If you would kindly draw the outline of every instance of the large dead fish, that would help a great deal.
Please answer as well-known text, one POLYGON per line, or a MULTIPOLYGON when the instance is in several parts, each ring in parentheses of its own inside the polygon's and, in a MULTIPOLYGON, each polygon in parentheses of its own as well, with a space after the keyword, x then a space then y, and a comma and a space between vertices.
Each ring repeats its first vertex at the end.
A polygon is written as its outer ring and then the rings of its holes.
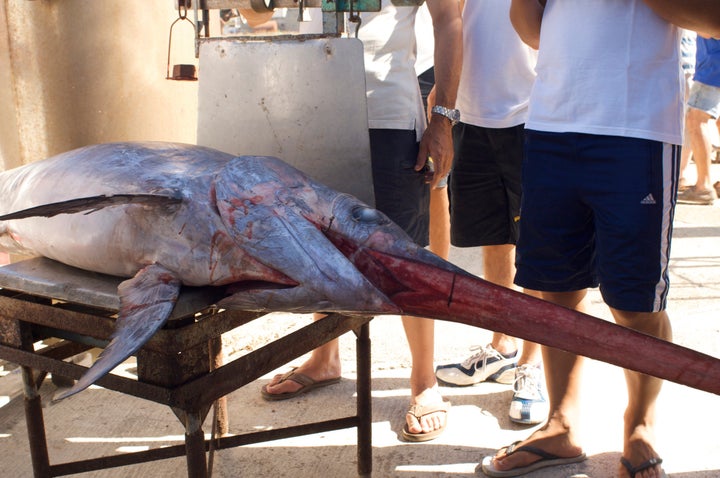
POLYGON ((326 188, 275 157, 234 156, 203 147, 163 143, 118 143, 86 147, 0 174, 0 245, 4 250, 42 255, 79 268, 130 278, 119 286, 121 305, 114 338, 88 372, 63 397, 81 391, 138 350, 165 323, 182 285, 224 287, 223 307, 249 310, 306 312, 317 311, 372 314, 408 314, 459 322, 494 330, 720 394, 720 361, 703 354, 482 281, 418 246, 386 216, 349 195, 326 188))

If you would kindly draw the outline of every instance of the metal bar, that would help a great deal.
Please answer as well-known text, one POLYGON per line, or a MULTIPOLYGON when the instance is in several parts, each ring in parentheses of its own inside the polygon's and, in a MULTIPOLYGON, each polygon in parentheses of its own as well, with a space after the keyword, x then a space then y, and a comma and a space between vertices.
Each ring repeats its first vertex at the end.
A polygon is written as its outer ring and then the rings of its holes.
MULTIPOLYGON (((227 434, 229 431, 229 420, 227 410, 227 397, 224 396, 217 399, 214 403, 215 412, 213 418, 217 435, 221 436, 227 434)), ((210 371, 216 370, 222 366, 224 357, 222 347, 222 338, 219 336, 209 340, 210 367, 210 371)))
MULTIPOLYGON (((77 379, 88 369, 80 365, 70 363, 41 356, 35 353, 21 350, 0 344, 0 358, 15 363, 30 367, 37 370, 47 371, 62 376, 77 379)), ((172 402, 172 390, 167 389, 116 375, 108 374, 97 381, 96 384, 105 388, 141 398, 169 406, 172 402)))
MULTIPOLYGON (((50 476, 61 476, 149 462, 180 457, 186 455, 186 444, 181 444, 155 449, 64 463, 51 466, 50 476)), ((270 441, 350 428, 357 425, 357 417, 347 417, 308 424, 218 438, 214 446, 216 450, 232 448, 245 445, 270 441)), ((210 440, 206 440, 204 444, 204 451, 210 450, 210 440)))
POLYGON ((202 417, 197 413, 187 413, 185 425, 186 429, 185 438, 186 455, 188 476, 190 478, 206 478, 208 473, 207 464, 205 454, 205 442, 202 427, 202 417))
POLYGON ((50 476, 50 466, 41 400, 33 375, 33 371, 30 367, 22 366, 22 375, 24 387, 24 405, 25 415, 33 472, 35 478, 42 478, 50 476))
POLYGON ((357 359, 357 415, 358 419, 357 436, 358 476, 370 476, 372 472, 372 416, 371 393, 371 347, 368 322, 361 326, 357 335, 356 355, 357 359))
POLYGON ((341 335, 373 319, 367 316, 348 316, 332 313, 327 316, 229 363, 210 373, 182 385, 175 389, 174 399, 178 401, 172 405, 181 409, 195 409, 198 404, 209 403, 255 380, 259 377, 341 335))

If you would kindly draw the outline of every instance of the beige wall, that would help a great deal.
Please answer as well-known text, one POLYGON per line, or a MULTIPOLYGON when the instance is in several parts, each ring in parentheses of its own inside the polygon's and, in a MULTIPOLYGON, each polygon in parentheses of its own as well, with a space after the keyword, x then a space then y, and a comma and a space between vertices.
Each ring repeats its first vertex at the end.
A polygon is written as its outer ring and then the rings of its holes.
MULTIPOLYGON (((197 117, 197 83, 165 80, 169 26, 178 17, 171 0, 34 0, 0 0, 0 169, 10 168, 88 144, 130 140, 162 140, 194 143, 196 139, 197 117)), ((190 23, 183 22, 174 29, 172 61, 186 63, 195 57, 190 23)))

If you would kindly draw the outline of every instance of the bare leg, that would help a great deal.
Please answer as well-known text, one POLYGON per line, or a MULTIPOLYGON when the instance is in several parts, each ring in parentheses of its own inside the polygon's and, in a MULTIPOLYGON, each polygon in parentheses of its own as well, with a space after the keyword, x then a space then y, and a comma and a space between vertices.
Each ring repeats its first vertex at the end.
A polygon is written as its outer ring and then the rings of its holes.
MULTIPOLYGON (((582 357, 549 347, 542 347, 550 407, 548 422, 529 437, 522 445, 530 444, 543 450, 561 457, 573 457, 582 453, 576 433, 579 416, 579 394, 581 378, 582 357)), ((499 470, 507 470, 526 466, 540 459, 537 455, 521 451, 507 456, 506 449, 501 449, 492 460, 494 466, 499 470)), ((542 293, 543 299, 578 311, 586 312, 586 290, 558 293, 542 293)))
MULTIPOLYGON (((634 467, 651 458, 658 456, 653 447, 654 442, 655 406, 662 384, 660 379, 633 371, 625 370, 625 374, 628 392, 628 405, 625 412, 624 441, 623 455, 634 467)), ((672 333, 669 318, 665 311, 653 313, 643 313, 622 311, 610 308, 618 324, 661 338, 668 341, 672 339, 672 333)), ((660 465, 637 474, 638 478, 653 478, 662 476, 660 465)), ((621 466, 619 476, 628 476, 627 470, 621 466)))
MULTIPOLYGON (((685 172, 691 156, 692 154, 692 150, 689 127, 686 127, 684 134, 682 147, 681 158, 679 173, 679 189, 683 190, 690 186, 689 185, 685 176, 685 172)), ((692 74, 688 73, 685 73, 685 102, 687 102, 691 85, 692 85, 692 74)), ((687 109, 686 111, 686 119, 687 117, 687 109)), ((687 118, 686 123, 687 125, 687 118)))
MULTIPOLYGON (((518 366, 525 365, 541 365, 542 361, 542 347, 536 343, 528 341, 523 341, 521 355, 518 359, 518 366)), ((526 289, 523 292, 534 297, 540 298, 542 297, 540 292, 526 289)))
MULTIPOLYGON (((437 388, 437 383, 434 372, 434 320, 422 318, 403 316, 402 319, 412 358, 412 367, 410 380, 411 394, 411 404, 430 405, 443 400, 437 388)), ((409 413, 406 416, 409 433, 427 433, 441 428, 445 425, 447 417, 445 412, 438 412, 426 415, 419 420, 409 413)))
MULTIPOLYGON (((513 288, 513 280, 515 272, 514 259, 515 261, 515 246, 511 244, 482 246, 483 258, 483 275, 485 280, 492 283, 509 288, 513 288)), ((518 348, 518 341, 513 337, 496 332, 492 334, 492 340, 491 344, 494 349, 504 355, 508 355, 514 353, 518 348)))
MULTIPOLYGON (((509 288, 513 288, 513 280, 515 273, 515 246, 510 244, 502 245, 483 246, 483 263, 485 280, 509 288)), ((493 348, 504 355, 512 354, 518 347, 518 339, 494 331, 491 344, 493 348)), ((538 366, 541 362, 541 349, 539 345, 531 342, 523 342, 521 355, 518 360, 518 365, 532 364, 538 366)), ((540 296, 538 292, 531 291, 524 292, 536 297, 540 296)))
MULTIPOLYGON (((431 319, 403 316, 402 320, 412 359, 412 367, 410 380, 411 394, 411 404, 418 404, 429 405, 442 401, 442 397, 437 389, 437 383, 434 372, 434 321, 431 319)), ((430 198, 430 251, 447 260, 450 246, 449 231, 449 202, 447 188, 431 189, 430 198)), ((426 415, 419 420, 411 414, 406 415, 409 433, 427 433, 443 427, 447 418, 445 412, 439 412, 426 415)))
MULTIPOLYGON (((296 371, 304 374, 316 381, 335 378, 341 376, 341 365, 339 351, 339 340, 335 339, 313 350, 308 360, 298 367, 296 371)), ((280 382, 282 374, 277 374, 266 387, 267 393, 276 394, 291 393, 300 389, 303 385, 291 380, 280 382)), ((321 320, 326 315, 315 313, 312 320, 321 320)))
POLYGON ((448 192, 447 187, 431 189, 430 198, 429 215, 430 219, 429 232, 429 249, 438 256, 447 260, 449 254, 450 244, 450 227, 449 204, 448 192))
POLYGON ((712 183, 710 177, 710 166, 712 158, 712 142, 713 134, 712 129, 716 127, 715 121, 711 116, 704 112, 695 108, 689 107, 687 115, 687 126, 690 136, 694 160, 697 170, 697 178, 695 189, 699 191, 707 191, 712 189, 712 183))

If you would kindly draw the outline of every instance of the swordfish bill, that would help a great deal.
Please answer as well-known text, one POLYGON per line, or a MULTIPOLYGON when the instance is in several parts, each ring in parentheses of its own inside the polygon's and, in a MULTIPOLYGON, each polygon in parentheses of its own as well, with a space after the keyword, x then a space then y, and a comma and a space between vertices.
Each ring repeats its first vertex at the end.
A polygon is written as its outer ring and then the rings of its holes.
POLYGON ((720 395, 720 361, 716 358, 664 340, 506 288, 495 285, 467 273, 442 269, 417 261, 386 254, 381 251, 366 249, 357 252, 356 265, 373 283, 395 283, 393 290, 381 287, 392 302, 402 309, 404 314, 449 321, 492 330, 626 368, 708 392, 720 395))

